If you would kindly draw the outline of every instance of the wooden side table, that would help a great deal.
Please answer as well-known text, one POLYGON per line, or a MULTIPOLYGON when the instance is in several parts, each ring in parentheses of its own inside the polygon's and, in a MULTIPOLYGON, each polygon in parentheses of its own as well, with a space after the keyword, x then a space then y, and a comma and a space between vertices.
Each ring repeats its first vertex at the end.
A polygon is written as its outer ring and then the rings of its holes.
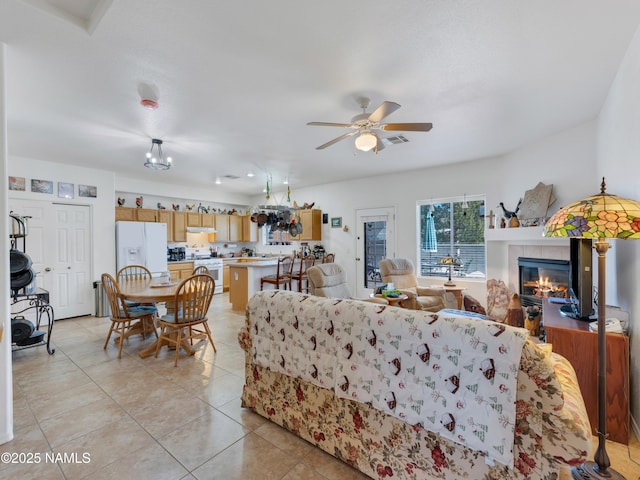
POLYGON ((448 292, 452 292, 456 298, 458 303, 458 310, 462 310, 462 304, 463 300, 462 293, 466 288, 467 287, 458 286, 436 285, 432 285, 435 286, 442 286, 448 292))
POLYGON ((403 302, 409 299, 409 297, 405 294, 401 294, 397 297, 386 297, 380 294, 376 294, 375 297, 382 298, 386 299, 389 303, 390 306, 397 306, 403 308, 405 308, 403 302))
MULTIPOLYGON (((562 316, 559 311, 560 305, 550 303, 544 298, 543 303, 543 324, 547 334, 546 341, 552 344, 552 350, 566 358, 574 368, 586 407, 593 433, 597 435, 598 418, 597 397, 597 360, 598 356, 597 333, 589 331, 589 322, 574 319, 562 316)), ((606 363, 607 411, 606 428, 610 440, 628 445, 630 428, 629 419, 629 338, 625 334, 607 333, 606 337, 607 359, 606 363)))

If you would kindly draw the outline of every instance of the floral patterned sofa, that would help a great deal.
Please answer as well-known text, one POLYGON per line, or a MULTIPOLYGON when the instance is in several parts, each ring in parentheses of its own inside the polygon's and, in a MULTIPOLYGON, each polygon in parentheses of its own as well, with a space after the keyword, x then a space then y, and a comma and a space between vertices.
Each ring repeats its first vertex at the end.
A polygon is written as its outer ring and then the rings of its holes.
POLYGON ((373 478, 428 479, 557 479, 560 465, 580 465, 591 451, 590 425, 572 366, 563 358, 529 341, 525 330, 445 312, 432 313, 351 300, 334 300, 289 291, 259 291, 248 303, 246 327, 238 336, 246 355, 246 378, 241 405, 280 425, 373 478))

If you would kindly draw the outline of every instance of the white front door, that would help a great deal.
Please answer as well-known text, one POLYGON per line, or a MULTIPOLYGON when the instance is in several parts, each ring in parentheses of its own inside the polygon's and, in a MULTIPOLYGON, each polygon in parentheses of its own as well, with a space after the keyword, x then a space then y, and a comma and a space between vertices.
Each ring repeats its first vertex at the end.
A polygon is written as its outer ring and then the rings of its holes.
POLYGON ((356 294, 357 298, 363 298, 374 292, 375 287, 382 282, 379 275, 378 262, 382 259, 395 256, 394 234, 395 236, 395 209, 390 208, 369 209, 357 210, 357 214, 356 279, 356 294))
MULTIPOLYGON (((93 314, 93 289, 91 281, 91 223, 90 206, 62 204, 43 201, 9 199, 9 209, 18 215, 28 216, 28 233, 24 247, 27 254, 32 260, 32 268, 36 275, 36 285, 48 291, 56 319, 93 314)), ((22 239, 16 239, 16 248, 23 250, 22 239)))

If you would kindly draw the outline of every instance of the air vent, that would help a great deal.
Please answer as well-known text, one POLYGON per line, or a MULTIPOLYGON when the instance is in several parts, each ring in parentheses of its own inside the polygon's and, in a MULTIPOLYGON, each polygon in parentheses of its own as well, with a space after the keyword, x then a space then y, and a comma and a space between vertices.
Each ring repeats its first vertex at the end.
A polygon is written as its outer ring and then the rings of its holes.
POLYGON ((386 145, 396 144, 405 143, 409 141, 406 137, 405 137, 401 135, 397 136, 390 137, 384 138, 382 138, 382 142, 386 145))
POLYGON ((236 180, 242 177, 240 177, 240 176, 228 174, 229 175, 223 175, 223 179, 224 178, 231 180, 236 180))

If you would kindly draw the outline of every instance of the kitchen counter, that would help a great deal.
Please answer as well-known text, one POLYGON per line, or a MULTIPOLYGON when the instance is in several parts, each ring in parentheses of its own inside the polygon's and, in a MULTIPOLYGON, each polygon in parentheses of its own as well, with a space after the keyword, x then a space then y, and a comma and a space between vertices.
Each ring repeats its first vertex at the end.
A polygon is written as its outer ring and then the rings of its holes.
MULTIPOLYGON (((239 262, 240 258, 235 258, 236 262, 230 262, 228 265, 230 269, 229 298, 233 310, 245 311, 248 301, 256 292, 260 291, 260 281, 263 276, 277 273, 278 259, 264 259, 260 260, 258 256, 254 261, 249 261, 239 262)), ((253 257, 249 257, 245 260, 248 260, 253 257)))

